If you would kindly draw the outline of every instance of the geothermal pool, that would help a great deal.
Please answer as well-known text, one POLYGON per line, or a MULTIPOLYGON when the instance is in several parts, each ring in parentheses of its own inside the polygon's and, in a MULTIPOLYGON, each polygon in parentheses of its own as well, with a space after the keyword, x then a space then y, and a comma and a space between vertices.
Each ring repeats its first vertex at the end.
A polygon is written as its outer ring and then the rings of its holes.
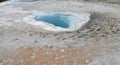
POLYGON ((72 29, 76 29, 81 27, 84 23, 88 22, 89 18, 89 14, 85 13, 77 14, 79 13, 68 13, 54 12, 45 12, 43 13, 37 13, 39 14, 35 15, 34 20, 35 18, 36 22, 43 23, 41 22, 45 23, 50 24, 56 27, 67 29, 70 29, 68 30, 72 29))
POLYGON ((55 26, 61 27, 64 28, 69 28, 71 23, 73 22, 77 22, 75 21, 79 22, 78 18, 76 16, 69 14, 55 13, 44 13, 46 14, 42 15, 35 16, 35 19, 40 22, 43 21, 41 22, 46 22, 54 25, 55 26))

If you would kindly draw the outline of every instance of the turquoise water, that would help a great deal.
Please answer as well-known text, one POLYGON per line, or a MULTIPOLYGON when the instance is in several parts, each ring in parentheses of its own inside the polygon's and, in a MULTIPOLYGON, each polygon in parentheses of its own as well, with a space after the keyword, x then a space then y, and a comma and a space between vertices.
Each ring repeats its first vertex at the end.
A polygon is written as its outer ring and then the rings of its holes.
POLYGON ((50 14, 48 13, 44 15, 38 15, 34 17, 36 18, 33 18, 39 22, 46 22, 54 25, 55 26, 61 27, 64 28, 69 28, 70 27, 70 23, 74 21, 73 19, 76 18, 72 15, 68 14, 54 13, 50 14))

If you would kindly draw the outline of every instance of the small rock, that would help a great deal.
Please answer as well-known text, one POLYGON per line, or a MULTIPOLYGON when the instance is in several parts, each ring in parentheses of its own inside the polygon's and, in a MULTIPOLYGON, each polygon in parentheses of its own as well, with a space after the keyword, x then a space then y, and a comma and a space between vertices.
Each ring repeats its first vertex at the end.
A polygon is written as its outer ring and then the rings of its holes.
POLYGON ((89 63, 89 60, 85 60, 85 63, 89 63))
POLYGON ((66 50, 62 49, 59 51, 63 52, 66 50))

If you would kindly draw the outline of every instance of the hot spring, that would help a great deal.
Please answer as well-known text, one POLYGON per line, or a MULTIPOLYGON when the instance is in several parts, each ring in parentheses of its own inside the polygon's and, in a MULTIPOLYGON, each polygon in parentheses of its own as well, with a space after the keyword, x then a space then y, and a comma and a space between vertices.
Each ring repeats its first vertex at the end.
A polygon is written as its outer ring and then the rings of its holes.
MULTIPOLYGON (((41 12, 37 13, 34 13, 34 17, 33 18, 35 21, 31 23, 37 25, 39 24, 39 26, 46 30, 59 31, 71 31, 76 30, 80 28, 81 28, 82 25, 89 21, 89 18, 90 14, 88 13, 78 13, 64 12, 60 13, 62 12, 41 12)), ((30 19, 32 18, 27 18, 30 19)), ((28 20, 31 21, 33 20, 28 20)))
POLYGON ((60 27, 65 28, 69 28, 71 24, 71 23, 76 22, 77 22, 78 18, 75 16, 70 14, 56 13, 44 13, 46 14, 42 15, 35 16, 35 20, 39 21, 40 22, 45 22, 50 24, 54 24, 52 25, 60 27))

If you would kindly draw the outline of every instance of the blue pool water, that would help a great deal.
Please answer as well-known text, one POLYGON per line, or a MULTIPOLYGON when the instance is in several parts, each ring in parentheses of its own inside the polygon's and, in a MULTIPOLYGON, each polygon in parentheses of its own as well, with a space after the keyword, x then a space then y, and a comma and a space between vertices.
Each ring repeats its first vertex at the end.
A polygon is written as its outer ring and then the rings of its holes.
POLYGON ((34 19, 40 22, 45 22, 55 25, 53 26, 58 26, 64 28, 69 28, 70 26, 70 22, 73 22, 73 20, 71 19, 76 18, 72 15, 68 14, 54 13, 47 13, 44 15, 39 15, 35 16, 35 18, 34 19))

